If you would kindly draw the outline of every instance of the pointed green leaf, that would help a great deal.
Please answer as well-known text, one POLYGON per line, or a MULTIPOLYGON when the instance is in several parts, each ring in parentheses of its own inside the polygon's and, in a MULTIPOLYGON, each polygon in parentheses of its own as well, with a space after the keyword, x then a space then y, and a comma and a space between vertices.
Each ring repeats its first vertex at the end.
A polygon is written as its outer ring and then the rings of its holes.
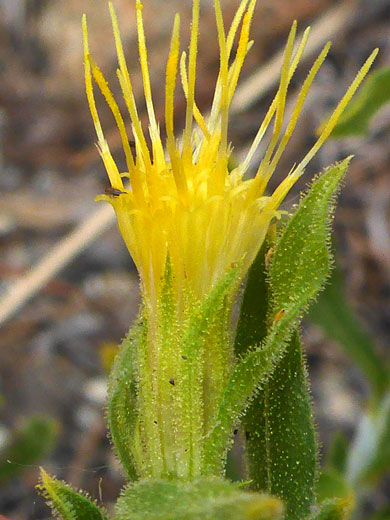
POLYGON ((390 101, 390 68, 383 68, 373 72, 369 75, 358 93, 350 103, 344 112, 332 133, 331 136, 337 138, 349 136, 362 135, 366 133, 371 119, 383 105, 390 101))
POLYGON ((350 161, 350 157, 342 162, 328 168, 312 185, 307 195, 303 198, 279 239, 271 260, 270 271, 270 284, 272 292, 274 310, 275 314, 296 305, 303 311, 322 287, 329 273, 331 258, 329 245, 330 229, 330 219, 334 209, 335 197, 339 190, 340 182, 344 177, 350 161))
POLYGON ((226 349, 231 347, 228 334, 229 327, 231 294, 239 283, 242 266, 238 265, 230 270, 211 290, 201 305, 194 307, 189 318, 189 323, 181 345, 182 372, 181 373, 182 401, 179 405, 184 412, 182 428, 186 433, 189 461, 188 467, 190 475, 196 471, 202 457, 201 451, 204 437, 204 430, 209 428, 210 424, 214 417, 222 395, 230 363, 230 352, 226 353, 226 349))
POLYGON ((107 518, 103 512, 96 503, 89 499, 87 495, 77 492, 68 485, 51 477, 41 468, 41 482, 38 488, 46 498, 53 513, 61 520, 106 520, 107 518))
POLYGON ((278 242, 273 255, 270 270, 270 283, 272 290, 274 311, 269 332, 262 345, 247 354, 234 368, 225 390, 213 430, 209 434, 205 446, 205 471, 215 474, 221 471, 221 466, 224 462, 232 429, 247 406, 249 398, 254 394, 264 380, 269 375, 282 354, 305 308, 322 287, 327 277, 330 263, 329 240, 329 221, 336 193, 348 166, 349 158, 343 162, 327 169, 325 173, 316 180, 287 225, 278 242))
POLYGON ((346 520, 349 518, 352 507, 352 503, 351 500, 345 499, 338 499, 336 498, 325 502, 316 507, 316 511, 309 517, 309 520, 346 520))
MULTIPOLYGON (((316 442, 307 387, 306 373, 298 333, 294 334, 282 359, 278 364, 270 381, 266 382, 249 406, 242 420, 243 429, 245 433, 249 475, 254 489, 267 491, 281 497, 287 505, 287 518, 300 518, 307 514, 313 498, 313 490, 317 463, 316 442)), ((266 243, 261 249, 249 272, 240 312, 235 343, 236 353, 241 354, 251 345, 260 343, 266 334, 267 326, 268 299, 270 290, 267 278, 266 261, 271 254, 270 243, 266 243)))
POLYGON ((359 367, 370 383, 376 397, 380 397, 389 384, 390 377, 386 367, 378 355, 372 340, 362 327, 345 297, 343 280, 341 272, 336 267, 326 287, 310 310, 308 319, 323 328, 324 332, 341 346, 359 367))
POLYGON ((243 491, 239 485, 218 479, 209 478, 192 482, 178 482, 165 480, 149 481, 141 481, 126 488, 117 502, 115 520, 272 520, 277 520, 283 517, 283 505, 279 499, 267 495, 247 492, 243 491))
POLYGON ((198 350, 203 341, 204 336, 208 330, 210 322, 218 312, 225 307, 226 299, 229 297, 233 287, 239 279, 240 275, 240 265, 233 268, 213 287, 200 308, 195 308, 193 313, 190 317, 189 324, 183 343, 183 354, 194 358, 198 355, 198 350))
POLYGON ((53 447, 57 431, 57 425, 55 421, 49 417, 39 416, 35 416, 27 419, 24 424, 13 433, 11 441, 0 452, 0 482, 4 483, 20 473, 26 467, 41 462, 44 457, 53 447))
POLYGON ((115 450, 130 480, 136 480, 137 476, 135 468, 134 457, 132 450, 135 430, 137 423, 137 399, 133 357, 136 347, 136 341, 142 341, 143 332, 142 325, 136 324, 130 330, 127 336, 123 341, 111 372, 109 381, 108 392, 109 397, 108 404, 108 420, 111 438, 113 442, 115 450))
POLYGON ((295 332, 288 345, 283 357, 276 367, 271 377, 253 401, 260 406, 250 406, 244 420, 250 472, 249 476, 253 481, 254 489, 264 490, 281 498, 286 505, 286 520, 300 520, 307 515, 314 497, 314 487, 317 469, 317 458, 316 439, 312 417, 305 366, 298 332, 295 332), (259 431, 257 421, 264 425, 264 430, 259 431), (262 411, 262 417, 257 415, 262 411))

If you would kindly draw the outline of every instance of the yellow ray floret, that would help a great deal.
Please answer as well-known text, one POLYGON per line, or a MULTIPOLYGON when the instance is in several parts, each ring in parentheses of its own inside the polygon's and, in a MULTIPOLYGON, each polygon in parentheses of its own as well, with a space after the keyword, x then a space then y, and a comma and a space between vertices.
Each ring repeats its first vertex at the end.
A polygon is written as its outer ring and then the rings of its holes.
POLYGON ((378 50, 372 53, 330 118, 314 146, 294 169, 287 175, 274 192, 266 196, 265 191, 298 121, 309 89, 328 52, 330 44, 326 44, 311 68, 298 96, 290 118, 286 122, 285 110, 288 88, 304 50, 309 32, 307 28, 295 53, 296 22, 292 26, 286 46, 278 90, 245 160, 229 173, 228 112, 245 58, 250 47, 249 32, 256 0, 241 0, 229 31, 225 30, 220 1, 214 0, 217 31, 220 53, 220 68, 210 115, 205 119, 195 102, 196 64, 199 25, 199 0, 193 0, 191 35, 187 68, 185 53, 180 60, 179 15, 175 17, 166 69, 165 104, 166 154, 162 142, 153 104, 141 0, 136 0, 138 47, 152 147, 150 151, 139 118, 130 78, 124 55, 117 19, 112 4, 109 5, 118 57, 118 77, 131 122, 135 144, 135 155, 129 143, 125 121, 102 73, 90 56, 86 21, 83 17, 85 79, 87 96, 98 139, 98 144, 113 190, 98 198, 109 201, 115 209, 121 233, 139 272, 145 302, 154 308, 160 294, 168 257, 170 262, 177 302, 186 294, 200 301, 233 266, 242 265, 242 277, 253 261, 273 219, 278 216, 278 208, 291 188, 332 131, 343 111, 371 66, 378 50), (126 159, 130 184, 126 190, 103 133, 94 98, 93 81, 100 89, 112 112, 119 130, 126 159), (174 98, 179 62, 183 88, 187 103, 184 131, 180 140, 174 134, 174 98), (274 125, 269 145, 253 179, 245 180, 243 176, 247 170, 258 146, 273 119, 274 125), (236 33, 239 32, 236 56, 230 59, 236 33))

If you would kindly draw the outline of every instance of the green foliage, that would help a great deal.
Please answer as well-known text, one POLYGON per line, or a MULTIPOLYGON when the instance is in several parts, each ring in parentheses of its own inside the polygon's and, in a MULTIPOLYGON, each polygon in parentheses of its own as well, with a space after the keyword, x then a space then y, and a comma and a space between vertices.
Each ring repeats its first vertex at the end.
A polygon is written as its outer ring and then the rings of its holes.
POLYGON ((275 313, 284 310, 287 315, 290 307, 298 307, 300 315, 322 287, 328 275, 331 262, 331 255, 329 249, 329 241, 330 231, 329 227, 330 219, 334 209, 335 196, 348 167, 350 158, 348 158, 342 162, 328 168, 312 185, 306 196, 302 199, 298 208, 287 225, 280 237, 275 248, 270 267, 270 285, 272 289, 273 306, 275 313))
POLYGON ((27 466, 41 462, 45 455, 49 453, 53 447, 55 441, 57 430, 57 425, 53 419, 43 416, 35 416, 27 419, 23 425, 14 432, 10 442, 0 453, 0 483, 5 483, 12 478, 18 475, 27 466))
MULTIPOLYGON (((242 420, 246 438, 246 448, 252 487, 275 494, 283 499, 287 506, 287 518, 300 518, 307 514, 313 499, 313 491, 317 465, 316 442, 308 393, 307 389, 308 385, 298 332, 294 332, 286 351, 269 380, 265 383, 248 408, 242 420)), ((240 312, 235 343, 235 352, 242 355, 250 345, 261 343, 267 332, 267 314, 272 316, 272 309, 268 309, 270 289, 267 279, 266 266, 267 259, 272 253, 271 243, 266 243, 262 248, 249 272, 240 312)))
MULTIPOLYGON (((267 254, 272 254, 272 241, 268 238, 264 243, 249 271, 241 304, 235 339, 235 353, 238 358, 246 354, 250 347, 261 343, 267 333, 267 319, 269 300, 268 296, 269 288, 266 265, 267 259, 267 254)), ((266 427, 265 400, 255 397, 248 407, 242 419, 242 428, 245 433, 246 440, 245 442, 249 474, 254 488, 260 490, 268 490, 268 480, 267 465, 263 459, 266 455, 266 439, 265 435, 266 427)))
POLYGON ((340 474, 344 473, 346 469, 347 458, 348 454, 348 442, 346 438, 343 433, 337 432, 331 441, 328 452, 327 457, 326 466, 340 474))
POLYGON ((359 487, 365 484, 371 484, 384 474, 389 472, 390 464, 390 393, 389 391, 378 405, 368 410, 361 419, 356 436, 354 440, 348 457, 346 473, 347 479, 353 485, 359 487))
POLYGON ((336 126, 331 135, 333 137, 338 138, 355 135, 362 135, 366 133, 370 120, 382 106, 390 101, 390 68, 382 68, 371 73, 368 77, 358 93, 348 106, 336 126))
POLYGON ((324 469, 321 472, 316 485, 316 497, 318 503, 330 503, 335 498, 344 500, 348 502, 352 505, 354 501, 355 492, 345 476, 348 453, 348 446, 344 435, 338 433, 333 439, 329 447, 324 469))
POLYGON ((188 482, 179 482, 165 480, 143 481, 127 487, 117 502, 115 520, 255 520, 274 520, 281 519, 283 514, 283 506, 280 500, 272 496, 242 491, 239 486, 220 479, 210 478, 188 482))
POLYGON ((316 492, 317 500, 320 503, 332 498, 341 498, 345 499, 354 495, 350 486, 346 481, 343 475, 332 469, 329 469, 322 471, 317 484, 316 492))
POLYGON ((108 390, 109 397, 108 406, 108 421, 110 430, 110 434, 117 454, 130 480, 136 480, 137 477, 132 449, 134 444, 134 439, 137 420, 137 401, 136 388, 134 376, 133 360, 135 347, 136 342, 141 340, 142 336, 142 325, 136 324, 130 330, 127 336, 123 341, 111 372, 108 390))
POLYGON ((364 413, 351 446, 348 445, 346 439, 340 435, 334 439, 329 451, 325 468, 318 483, 318 500, 333 497, 344 497, 354 492, 359 499, 364 498, 367 488, 378 482, 381 477, 390 470, 390 406, 389 387, 390 375, 387 367, 376 352, 374 341, 365 331, 345 298, 343 278, 337 267, 333 273, 329 283, 309 312, 308 319, 321 326, 326 334, 340 345, 360 369, 372 389, 369 407, 364 413))
POLYGON ((271 318, 271 323, 268 334, 261 345, 250 351, 237 363, 230 377, 220 406, 215 425, 206 442, 205 457, 206 472, 215 473, 221 471, 221 463, 224 459, 233 427, 248 404, 248 400, 270 374, 286 348, 289 340, 298 323, 303 311, 321 288, 327 277, 330 265, 329 238, 329 221, 335 195, 349 163, 348 159, 343 162, 327 169, 325 173, 314 182, 309 192, 303 199, 278 240, 272 259, 269 277, 272 290, 272 305, 275 313, 271 318))
MULTIPOLYGON (((283 357, 277 365, 271 377, 254 400, 254 403, 260 402, 259 411, 263 410, 265 426, 263 430, 246 430, 248 452, 251 463, 250 476, 253 480, 256 489, 265 490, 280 497, 286 504, 286 518, 299 520, 309 513, 309 509, 314 497, 313 492, 317 466, 316 440, 312 418, 306 373, 298 331, 295 332, 288 345, 283 357), (263 481, 265 475, 267 480, 263 481)), ((252 405, 250 411, 251 426, 255 425, 257 407, 252 405)))
POLYGON ((239 279, 241 266, 235 266, 212 289, 200 308, 195 308, 189 318, 189 324, 181 346, 181 358, 184 359, 182 377, 183 397, 182 407, 187 412, 184 420, 188 428, 188 434, 189 472, 191 476, 197 473, 197 460, 201 461, 203 454, 203 446, 204 430, 208 428, 218 406, 226 381, 223 376, 227 373, 230 361, 227 349, 230 345, 228 333, 230 314, 229 310, 232 290, 239 279), (197 451, 197 443, 201 445, 202 450, 197 451), (207 384, 208 391, 203 390, 207 384), (207 375, 207 382, 203 375, 207 375))
POLYGON ((199 350, 203 339, 209 328, 210 324, 216 314, 223 309, 232 289, 233 284, 239 279, 240 270, 238 266, 231 269, 223 279, 213 287, 209 294, 200 308, 195 308, 193 313, 189 318, 189 325, 184 337, 183 346, 183 354, 194 358, 199 354, 199 350))
POLYGON ((343 280, 340 271, 336 268, 333 272, 329 282, 317 301, 311 308, 308 316, 309 320, 322 327, 325 333, 342 347, 359 367, 370 383, 376 397, 380 397, 386 389, 389 383, 389 373, 376 351, 372 340, 363 329, 345 297, 343 280))
POLYGON ((267 315, 269 311, 269 286, 267 278, 267 271, 266 267, 267 259, 267 254, 271 255, 273 251, 273 243, 270 239, 266 239, 255 259, 249 271, 241 304, 239 317, 236 331, 234 349, 237 358, 245 355, 250 347, 261 343, 267 334, 267 315))
POLYGON ((68 485, 51 477, 41 468, 41 481, 38 488, 46 498, 54 514, 61 520, 107 520, 107 518, 100 508, 84 494, 78 492, 74 490, 68 485))
POLYGON ((336 498, 331 500, 326 501, 318 506, 316 511, 309 517, 309 520, 348 520, 352 504, 349 500, 336 498))

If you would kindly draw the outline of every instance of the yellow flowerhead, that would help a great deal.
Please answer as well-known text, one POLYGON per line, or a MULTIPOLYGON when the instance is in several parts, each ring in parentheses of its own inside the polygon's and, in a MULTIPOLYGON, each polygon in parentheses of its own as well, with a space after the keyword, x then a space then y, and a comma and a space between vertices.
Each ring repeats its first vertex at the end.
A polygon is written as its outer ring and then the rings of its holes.
POLYGON ((124 120, 102 73, 89 54, 86 18, 83 19, 86 91, 98 138, 98 144, 112 187, 107 194, 97 198, 110 202, 115 209, 121 233, 139 272, 145 303, 154 307, 160 294, 168 257, 170 262, 177 302, 185 291, 200 302, 209 291, 234 265, 241 265, 243 277, 253 261, 265 237, 272 219, 278 216, 278 209, 291 187, 302 174, 306 166, 333 130, 340 116, 372 64, 377 51, 370 56, 332 115, 315 144, 298 165, 293 168, 272 194, 265 194, 268 182, 296 126, 308 91, 329 50, 330 44, 326 45, 315 61, 302 86, 289 121, 285 122, 285 109, 288 86, 304 50, 309 32, 308 28, 295 49, 296 23, 292 26, 286 45, 278 90, 244 161, 232 171, 227 168, 231 149, 228 139, 228 114, 241 69, 250 46, 249 31, 256 0, 242 0, 228 32, 225 31, 219 0, 214 1, 220 56, 220 68, 211 110, 207 118, 203 117, 195 102, 196 63, 199 19, 199 0, 193 0, 192 28, 188 59, 184 52, 179 61, 179 15, 175 17, 170 48, 166 68, 165 97, 165 126, 167 139, 164 147, 154 112, 142 15, 141 0, 136 0, 139 53, 152 149, 148 148, 138 115, 131 82, 123 51, 117 20, 112 4, 109 3, 119 64, 117 75, 130 118, 135 147, 134 155, 128 137, 124 120), (101 90, 115 118, 122 140, 128 172, 119 173, 103 134, 94 99, 93 79, 101 90), (179 140, 174 133, 174 92, 179 66, 183 89, 187 100, 184 130, 179 140), (253 156, 272 120, 274 120, 270 143, 254 177, 249 179, 244 178, 253 156), (238 32, 238 45, 235 57, 231 59, 233 43, 238 32), (123 177, 129 178, 129 184, 124 184, 123 177))

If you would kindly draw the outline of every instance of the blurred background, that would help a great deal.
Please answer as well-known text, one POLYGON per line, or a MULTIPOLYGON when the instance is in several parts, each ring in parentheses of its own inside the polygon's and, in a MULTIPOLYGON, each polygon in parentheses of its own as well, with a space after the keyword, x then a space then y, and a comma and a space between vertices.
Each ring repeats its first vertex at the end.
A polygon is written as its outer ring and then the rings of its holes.
MULTIPOLYGON (((111 82, 112 90, 118 95, 115 50, 106 0, 0 0, 0 320, 0 513, 11 520, 48 519, 51 513, 35 490, 39 466, 108 503, 116 498, 124 480, 107 440, 104 415, 106 376, 118 343, 136 316, 139 303, 137 275, 108 208, 93 199, 109 185, 94 143, 95 135, 85 96, 82 59, 81 15, 87 13, 92 54, 111 82), (58 246, 62 247, 59 255, 46 258, 58 246), (39 266, 31 277, 30 267, 39 266)), ((353 473, 353 462, 334 468, 355 449, 354 461, 369 449, 360 438, 376 439, 380 433, 369 429, 364 438, 361 420, 389 425, 381 434, 379 452, 390 446, 390 407, 386 398, 386 368, 389 358, 390 316, 390 244, 389 221, 390 197, 390 104, 386 104, 372 118, 364 135, 330 140, 307 169, 306 176, 286 203, 286 209, 298 201, 297 193, 322 167, 351 154, 355 156, 339 201, 334 225, 339 275, 303 326, 323 463, 341 474, 348 474, 349 484, 359 487, 360 518, 390 518, 379 512, 389 506, 390 483, 388 458, 379 457, 382 469, 367 476, 353 473)), ((278 77, 277 60, 293 20, 297 18, 300 32, 310 23, 313 43, 290 85, 292 102, 314 57, 330 37, 334 43, 308 98, 302 119, 275 176, 275 184, 299 160, 314 141, 316 128, 342 96, 364 60, 375 47, 381 48, 374 68, 390 67, 390 0, 333 1, 329 0, 259 0, 251 31, 255 42, 248 56, 231 118, 230 137, 238 161, 250 144, 274 94, 278 77)), ((144 12, 155 105, 159 118, 163 122, 165 65, 174 13, 180 12, 182 19, 182 50, 188 46, 191 0, 144 0, 144 12)), ((207 114, 218 70, 218 52, 212 0, 203 0, 196 93, 199 107, 207 114)), ((146 125, 135 28, 135 1, 114 0, 140 112, 146 125)), ((123 164, 118 133, 104 102, 98 97, 100 112, 105 131, 119 164, 123 164)), ((239 1, 221 0, 227 24, 231 21, 239 1)), ((178 128, 184 119, 185 101, 178 87, 176 116, 178 128)))

